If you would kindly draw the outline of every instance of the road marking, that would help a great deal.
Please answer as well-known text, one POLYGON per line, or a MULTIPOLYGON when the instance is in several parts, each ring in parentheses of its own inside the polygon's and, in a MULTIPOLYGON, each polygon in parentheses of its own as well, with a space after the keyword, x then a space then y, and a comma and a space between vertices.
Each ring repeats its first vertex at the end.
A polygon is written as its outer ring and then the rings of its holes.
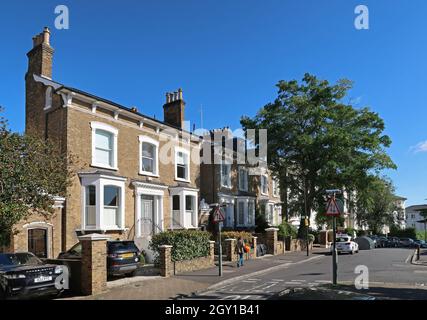
POLYGON ((272 281, 277 281, 280 282, 285 280, 282 279, 272 279, 272 281))
POLYGON ((272 267, 262 270, 258 271, 248 274, 240 276, 235 277, 227 280, 222 281, 213 285, 208 288, 210 290, 214 290, 218 288, 220 288, 227 284, 233 283, 238 281, 242 281, 252 277, 266 274, 289 268, 298 265, 303 264, 310 261, 319 260, 325 257, 326 256, 321 255, 317 255, 307 259, 292 263, 287 263, 272 267))
POLYGON ((410 254, 405 261, 406 265, 412 257, 412 254, 410 254))
POLYGON ((315 280, 316 283, 329 283, 332 281, 328 280, 315 280))
POLYGON ((414 273, 421 274, 426 274, 427 272, 427 270, 415 270, 414 273))

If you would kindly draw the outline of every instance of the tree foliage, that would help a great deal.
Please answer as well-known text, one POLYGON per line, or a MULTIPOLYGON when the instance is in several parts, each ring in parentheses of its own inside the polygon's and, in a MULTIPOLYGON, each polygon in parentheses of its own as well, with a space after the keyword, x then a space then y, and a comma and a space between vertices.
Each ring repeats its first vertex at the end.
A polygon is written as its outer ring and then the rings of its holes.
POLYGON ((399 215, 399 208, 396 203, 395 190, 391 181, 386 178, 376 177, 372 177, 366 181, 365 187, 359 189, 356 199, 355 213, 359 224, 367 226, 374 234, 380 234, 384 225, 391 226, 397 223, 396 219, 399 215))
MULTIPOLYGON (((396 168, 386 151, 391 144, 390 138, 382 132, 385 128, 383 120, 375 113, 366 108, 356 108, 352 105, 343 101, 353 84, 348 80, 341 80, 332 86, 327 80, 321 80, 307 73, 300 84, 297 80, 281 81, 277 84, 278 95, 275 101, 264 106, 254 118, 244 117, 240 121, 244 129, 268 129, 268 155, 269 167, 280 180, 281 190, 289 190, 288 194, 283 195, 288 201, 284 212, 293 215, 305 215, 304 200, 306 194, 308 214, 313 209, 321 214, 325 206, 325 190, 332 188, 345 189, 349 191, 357 190, 363 187, 367 178, 385 168, 396 168)), ((257 146, 257 141, 251 141, 257 146)))
POLYGON ((73 157, 62 156, 57 147, 51 142, 12 132, 8 129, 6 120, 1 115, 0 109, 0 246, 9 244, 14 225, 32 214, 39 214, 48 218, 53 212, 54 196, 64 196, 72 174, 66 165, 73 165, 73 157))

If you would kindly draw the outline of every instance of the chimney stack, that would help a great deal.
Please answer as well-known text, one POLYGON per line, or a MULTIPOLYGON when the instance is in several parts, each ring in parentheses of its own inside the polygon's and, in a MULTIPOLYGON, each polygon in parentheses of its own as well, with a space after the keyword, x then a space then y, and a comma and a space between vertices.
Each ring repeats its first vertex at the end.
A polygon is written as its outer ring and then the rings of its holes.
POLYGON ((164 110, 164 122, 173 126, 181 129, 183 128, 185 119, 184 120, 185 103, 183 99, 183 92, 181 88, 178 91, 166 93, 166 104, 163 106, 164 110))
POLYGON ((41 76, 52 78, 52 69, 53 55, 54 51, 50 44, 50 31, 48 27, 45 27, 43 32, 33 37, 33 47, 31 51, 27 54, 29 60, 28 71, 29 75, 35 74, 41 76))

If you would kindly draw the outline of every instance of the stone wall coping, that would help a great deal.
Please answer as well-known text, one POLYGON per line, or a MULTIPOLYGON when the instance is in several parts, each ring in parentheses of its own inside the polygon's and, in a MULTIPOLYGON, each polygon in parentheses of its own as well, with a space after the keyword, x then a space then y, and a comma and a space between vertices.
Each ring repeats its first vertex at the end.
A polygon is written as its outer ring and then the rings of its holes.
POLYGON ((225 239, 225 241, 235 241, 238 239, 232 238, 227 238, 229 239, 225 239))
POLYGON ((213 241, 209 241, 210 244, 215 244, 217 242, 213 241))
POLYGON ((257 239, 259 237, 255 236, 252 236, 252 239, 257 239))
POLYGON ((104 240, 106 241, 111 239, 111 236, 107 235, 100 234, 94 233, 90 234, 84 235, 78 237, 79 240, 82 241, 99 241, 104 240))
POLYGON ((174 246, 170 245, 164 245, 160 246, 160 248, 171 248, 174 246))
POLYGON ((268 231, 266 232, 271 231, 279 231, 279 229, 277 228, 272 228, 274 227, 265 229, 265 231, 268 231))

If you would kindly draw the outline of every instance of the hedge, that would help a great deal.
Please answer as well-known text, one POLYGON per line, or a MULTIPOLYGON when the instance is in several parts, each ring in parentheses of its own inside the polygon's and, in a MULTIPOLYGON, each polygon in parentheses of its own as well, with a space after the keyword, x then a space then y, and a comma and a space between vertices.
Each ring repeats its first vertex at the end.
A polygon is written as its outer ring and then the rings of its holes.
POLYGON ((194 230, 185 230, 181 231, 168 231, 157 234, 153 236, 149 247, 156 253, 157 259, 160 252, 160 246, 165 245, 172 245, 171 256, 172 261, 179 261, 190 260, 201 257, 207 257, 210 253, 210 247, 209 243, 211 235, 209 232, 194 230))
POLYGON ((285 221, 284 221, 278 227, 279 229, 278 233, 278 237, 281 241, 282 240, 286 237, 290 236, 295 239, 297 236, 298 231, 296 227, 285 221))
POLYGON ((248 232, 240 231, 242 232, 236 231, 226 231, 221 233, 221 240, 224 244, 225 239, 236 239, 236 240, 240 237, 242 237, 245 242, 250 244, 251 242, 252 244, 252 234, 248 232))

